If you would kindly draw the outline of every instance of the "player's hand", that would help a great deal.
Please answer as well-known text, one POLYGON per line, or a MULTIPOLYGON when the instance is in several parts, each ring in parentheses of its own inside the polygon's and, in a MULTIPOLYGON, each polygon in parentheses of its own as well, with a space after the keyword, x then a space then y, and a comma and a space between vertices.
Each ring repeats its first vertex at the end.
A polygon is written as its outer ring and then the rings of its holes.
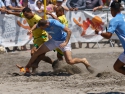
POLYGON ((27 35, 28 35, 32 34, 32 30, 28 30, 27 35))
POLYGON ((60 47, 63 48, 68 44, 65 42, 64 42, 60 44, 60 47))
POLYGON ((98 34, 99 30, 96 29, 95 32, 95 34, 98 34))

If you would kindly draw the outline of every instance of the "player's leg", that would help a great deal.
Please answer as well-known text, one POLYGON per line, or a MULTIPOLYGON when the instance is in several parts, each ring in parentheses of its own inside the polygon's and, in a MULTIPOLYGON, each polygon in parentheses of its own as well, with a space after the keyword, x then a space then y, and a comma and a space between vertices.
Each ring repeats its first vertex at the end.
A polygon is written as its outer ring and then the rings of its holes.
POLYGON ((125 62, 125 54, 123 52, 116 61, 114 65, 115 66, 113 66, 116 71, 125 75, 125 66, 124 68, 125 62))
POLYGON ((91 66, 90 65, 86 58, 72 58, 71 53, 71 51, 69 50, 65 51, 64 50, 64 55, 65 59, 68 64, 73 64, 82 63, 87 67, 91 66))
POLYGON ((38 50, 34 53, 29 62, 26 66, 26 68, 30 68, 31 66, 40 55, 46 56, 44 54, 47 52, 52 50, 56 48, 54 41, 55 40, 50 39, 50 40, 46 42, 38 48, 38 50))
POLYGON ((57 54, 58 61, 59 60, 63 60, 63 52, 58 48, 56 48, 57 54))
POLYGON ((92 68, 89 62, 88 62, 86 58, 72 58, 71 53, 71 51, 70 50, 66 50, 65 52, 64 50, 64 55, 65 59, 68 64, 74 64, 83 63, 87 69, 90 73, 93 73, 94 71, 93 66, 92 68))
POLYGON ((26 68, 30 68, 32 64, 36 61, 39 56, 42 55, 44 56, 44 53, 48 52, 49 51, 50 51, 48 47, 44 44, 42 45, 41 45, 38 49, 33 55, 30 60, 26 66, 26 68))

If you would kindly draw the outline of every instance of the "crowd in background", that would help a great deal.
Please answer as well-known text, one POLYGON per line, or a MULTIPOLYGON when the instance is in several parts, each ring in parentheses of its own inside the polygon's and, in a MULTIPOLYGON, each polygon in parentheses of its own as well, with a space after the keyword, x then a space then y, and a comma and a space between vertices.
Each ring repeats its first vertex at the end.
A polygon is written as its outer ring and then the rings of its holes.
MULTIPOLYGON (((108 7, 110 6, 112 1, 113 1, 115 0, 46 0, 46 9, 47 13, 53 13, 54 15, 55 8, 61 6, 63 7, 65 11, 74 11, 88 9, 92 9, 94 11, 102 9, 104 7, 108 7)), ((6 13, 6 10, 11 10, 17 12, 15 11, 21 12, 25 7, 29 7, 32 11, 40 16, 43 16, 44 14, 44 0, 0 0, 0 8, 1 14, 6 13)), ((121 2, 122 2, 122 7, 124 7, 123 1, 125 1, 125 0, 117 0, 115 1, 121 2)), ((21 46, 21 50, 25 50, 27 49, 26 46, 21 46)), ((14 47, 13 49, 14 51, 17 50, 19 51, 20 49, 18 47, 14 47)), ((86 47, 89 48, 89 44, 88 42, 86 47)), ((9 48, 5 48, 8 50, 9 52, 9 48)))

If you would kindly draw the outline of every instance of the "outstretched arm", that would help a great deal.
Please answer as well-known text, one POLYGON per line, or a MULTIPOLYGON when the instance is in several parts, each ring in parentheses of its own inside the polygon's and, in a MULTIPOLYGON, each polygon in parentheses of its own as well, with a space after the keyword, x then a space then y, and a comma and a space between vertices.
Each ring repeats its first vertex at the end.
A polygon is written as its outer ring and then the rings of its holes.
POLYGON ((56 16, 49 12, 46 13, 50 15, 51 15, 53 19, 57 19, 56 20, 60 21, 57 16, 56 16))
POLYGON ((103 33, 101 31, 95 30, 95 33, 102 36, 103 37, 107 39, 110 39, 112 35, 113 34, 109 32, 103 33))
POLYGON ((11 14, 16 16, 21 17, 21 12, 13 12, 9 10, 6 10, 7 15, 8 14, 11 14))

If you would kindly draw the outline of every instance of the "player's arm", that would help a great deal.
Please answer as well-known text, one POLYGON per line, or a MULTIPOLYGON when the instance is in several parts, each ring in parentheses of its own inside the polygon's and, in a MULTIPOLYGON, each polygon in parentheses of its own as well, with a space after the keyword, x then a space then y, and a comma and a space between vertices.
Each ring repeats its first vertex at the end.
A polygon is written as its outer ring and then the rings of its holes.
POLYGON ((7 15, 8 14, 11 14, 16 16, 21 17, 21 12, 13 12, 9 10, 6 10, 7 15))
POLYGON ((31 34, 33 30, 37 28, 37 24, 35 24, 30 30, 29 29, 27 34, 31 34))
POLYGON ((71 36, 71 30, 69 28, 65 27, 64 30, 67 34, 66 40, 65 41, 67 45, 69 41, 71 36))
POLYGON ((109 27, 106 33, 104 33, 98 30, 95 30, 95 33, 99 35, 100 35, 105 38, 110 39, 112 35, 116 30, 118 26, 118 24, 117 20, 113 19, 112 19, 109 24, 109 27))
POLYGON ((66 6, 61 6, 63 7, 65 11, 69 11, 69 8, 66 6))
POLYGON ((107 39, 110 39, 112 35, 113 34, 109 32, 103 33, 101 31, 95 30, 95 33, 102 36, 103 37, 107 39))
POLYGON ((60 21, 57 16, 56 16, 49 12, 46 13, 51 16, 52 16, 52 18, 57 20, 60 21))

